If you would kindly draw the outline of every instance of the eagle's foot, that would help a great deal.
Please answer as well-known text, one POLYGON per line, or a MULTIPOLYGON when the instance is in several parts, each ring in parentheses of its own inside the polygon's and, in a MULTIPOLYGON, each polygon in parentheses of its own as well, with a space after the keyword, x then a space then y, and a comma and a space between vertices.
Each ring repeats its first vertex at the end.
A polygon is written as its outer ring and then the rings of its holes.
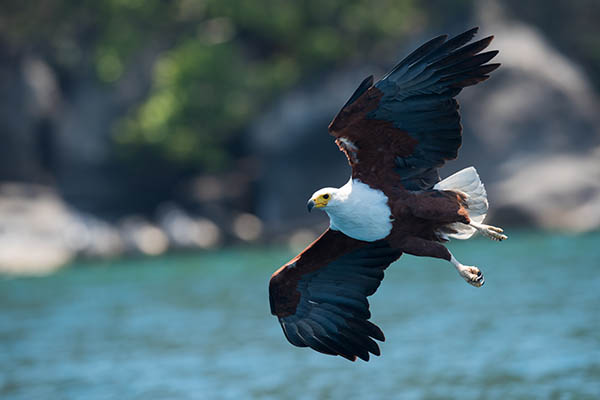
POLYGON ((471 222, 471 225, 477 229, 481 234, 488 238, 492 240, 499 241, 505 240, 509 237, 503 234, 503 229, 498 227, 493 226, 484 224, 480 224, 471 222))
POLYGON ((470 284, 476 287, 482 287, 485 281, 482 273, 477 267, 473 266, 467 266, 462 264, 450 253, 451 258, 450 261, 454 266, 462 277, 470 284))
POLYGON ((476 287, 481 287, 486 282, 482 273, 478 268, 474 266, 470 266, 460 265, 457 269, 460 275, 464 278, 466 282, 476 287))

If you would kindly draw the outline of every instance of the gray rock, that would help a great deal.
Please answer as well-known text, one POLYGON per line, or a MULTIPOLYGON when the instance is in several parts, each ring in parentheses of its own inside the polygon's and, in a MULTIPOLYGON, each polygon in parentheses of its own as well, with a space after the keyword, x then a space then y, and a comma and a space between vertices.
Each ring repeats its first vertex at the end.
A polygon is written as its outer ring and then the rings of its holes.
POLYGON ((0 187, 0 273, 5 274, 36 275, 49 273, 71 261, 77 255, 100 257, 114 256, 121 253, 122 249, 120 234, 114 227, 93 217, 80 214, 67 205, 54 190, 40 185, 9 183, 3 183, 0 187))

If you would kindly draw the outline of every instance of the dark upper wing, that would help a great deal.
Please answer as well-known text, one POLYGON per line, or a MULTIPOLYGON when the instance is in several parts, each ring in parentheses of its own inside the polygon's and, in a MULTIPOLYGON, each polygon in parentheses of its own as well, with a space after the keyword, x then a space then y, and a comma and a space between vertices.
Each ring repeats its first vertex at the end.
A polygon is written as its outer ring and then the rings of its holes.
POLYGON ((288 341, 294 345, 301 347, 310 347, 317 351, 332 355, 340 355, 352 361, 358 356, 365 361, 369 361, 369 353, 380 355, 379 345, 371 338, 383 341, 385 336, 377 326, 368 321, 370 317, 368 297, 376 291, 384 275, 384 270, 402 254, 398 251, 390 248, 385 241, 365 242, 353 239, 340 232, 329 229, 299 255, 275 272, 270 281, 269 289, 271 312, 277 316, 288 341))
POLYGON ((456 158, 461 142, 461 128, 456 96, 463 88, 485 80, 500 64, 485 64, 499 52, 493 51, 481 53, 493 40, 491 36, 467 45, 478 30, 474 28, 447 41, 446 35, 435 38, 424 44, 404 59, 390 72, 373 86, 373 77, 366 78, 329 126, 330 133, 337 138, 336 143, 346 154, 352 167, 353 176, 374 187, 385 191, 386 187, 399 185, 409 190, 429 189, 440 180, 437 170, 448 160, 456 158))

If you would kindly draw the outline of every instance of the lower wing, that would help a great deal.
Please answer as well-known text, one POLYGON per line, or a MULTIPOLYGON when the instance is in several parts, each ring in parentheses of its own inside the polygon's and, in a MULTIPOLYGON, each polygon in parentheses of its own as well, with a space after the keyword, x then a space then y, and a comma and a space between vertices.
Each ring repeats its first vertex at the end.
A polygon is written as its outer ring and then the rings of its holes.
POLYGON ((309 347, 324 354, 339 355, 353 362, 358 357, 368 362, 370 353, 380 355, 380 348, 374 340, 385 341, 383 333, 376 325, 368 321, 370 317, 369 304, 366 298, 376 292, 384 276, 384 270, 402 255, 400 251, 390 248, 386 241, 368 242, 355 240, 338 231, 329 229, 299 255, 274 273, 270 281, 269 289, 271 310, 272 314, 277 316, 288 341, 298 347, 309 347))

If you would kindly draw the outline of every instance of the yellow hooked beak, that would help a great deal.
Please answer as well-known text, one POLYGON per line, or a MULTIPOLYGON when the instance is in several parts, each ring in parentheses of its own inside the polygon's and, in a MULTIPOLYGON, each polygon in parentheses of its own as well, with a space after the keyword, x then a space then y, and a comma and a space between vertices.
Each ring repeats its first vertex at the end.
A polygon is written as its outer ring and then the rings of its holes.
POLYGON ((307 204, 308 211, 311 212, 313 208, 322 208, 326 206, 328 202, 328 199, 324 199, 321 195, 320 197, 312 199, 309 200, 307 204))

